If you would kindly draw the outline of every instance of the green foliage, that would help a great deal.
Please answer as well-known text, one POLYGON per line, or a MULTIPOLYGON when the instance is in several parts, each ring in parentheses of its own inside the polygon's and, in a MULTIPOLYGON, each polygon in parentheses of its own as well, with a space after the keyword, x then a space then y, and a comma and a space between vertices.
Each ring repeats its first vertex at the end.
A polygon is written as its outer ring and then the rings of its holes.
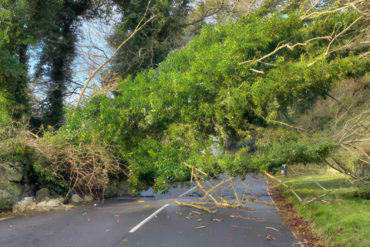
POLYGON ((278 170, 281 166, 281 164, 286 163, 292 164, 297 163, 301 163, 305 164, 310 163, 321 163, 323 158, 329 155, 331 144, 327 143, 316 143, 312 140, 307 138, 294 138, 296 139, 287 140, 282 142, 280 141, 273 140, 266 146, 258 148, 257 152, 250 154, 248 150, 242 149, 237 152, 231 168, 234 171, 234 165, 238 170, 238 172, 232 172, 234 175, 241 174, 245 175, 246 172, 254 171, 256 172, 266 170, 278 170))
MULTIPOLYGON (((342 30, 358 17, 358 13, 352 11, 338 12, 314 21, 300 19, 301 12, 292 11, 283 15, 279 12, 267 13, 263 9, 224 24, 209 24, 183 49, 170 53, 167 59, 155 69, 144 71, 120 80, 118 92, 115 96, 102 95, 96 96, 85 102, 84 107, 68 118, 59 135, 66 136, 74 143, 102 142, 127 164, 130 183, 136 191, 151 186, 159 190, 166 190, 170 183, 188 178, 190 170, 180 165, 183 160, 214 174, 227 170, 233 175, 268 169, 274 170, 283 163, 292 162, 310 163, 319 161, 327 156, 331 150, 332 144, 325 138, 302 136, 293 131, 287 131, 282 134, 283 128, 271 128, 274 121, 285 117, 289 118, 308 109, 321 97, 326 97, 336 81, 345 78, 359 77, 369 70, 369 58, 359 58, 359 51, 355 49, 334 52, 327 56, 323 55, 328 45, 328 40, 318 39, 293 49, 283 48, 259 63, 254 60, 274 51, 278 45, 289 41, 291 45, 304 42, 315 37, 331 35, 339 20, 342 30), (216 156, 211 152, 212 145, 220 145, 219 150, 243 147, 234 155, 220 152, 216 156), (264 144, 257 144, 267 139, 265 132, 269 129, 273 130, 270 139, 264 144), (242 141, 249 141, 245 146, 242 141), (250 61, 240 65, 244 61, 250 61)), ((351 39, 350 35, 338 38, 343 42, 351 39)), ((358 22, 360 28, 367 24, 358 22)), ((337 48, 337 44, 333 44, 332 49, 337 48)))
POLYGON ((23 114, 28 112, 27 81, 27 71, 25 55, 27 44, 33 41, 24 23, 27 23, 28 14, 24 12, 27 7, 27 1, 0 1, 0 96, 2 99, 1 111, 5 110, 12 119, 19 120, 23 114))
MULTIPOLYGON (((9 109, 11 105, 7 99, 0 94, 0 125, 1 127, 5 126, 11 122, 11 118, 9 114, 9 109)), ((0 131, 0 135, 2 135, 2 132, 5 130, 1 128, 0 131)))

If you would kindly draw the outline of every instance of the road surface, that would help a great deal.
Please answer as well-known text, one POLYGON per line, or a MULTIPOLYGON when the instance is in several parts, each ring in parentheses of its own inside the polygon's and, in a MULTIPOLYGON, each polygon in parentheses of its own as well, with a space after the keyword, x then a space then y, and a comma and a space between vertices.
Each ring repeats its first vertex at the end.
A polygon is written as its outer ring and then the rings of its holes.
MULTIPOLYGON (((248 202, 243 209, 219 208, 216 213, 210 214, 190 207, 180 206, 174 203, 174 199, 187 203, 200 200, 199 196, 191 191, 182 197, 178 197, 191 188, 178 188, 173 189, 166 195, 155 195, 151 197, 131 198, 118 198, 106 201, 97 205, 82 206, 68 211, 53 211, 30 216, 21 216, 0 221, 0 247, 114 247, 118 246, 171 247, 225 247, 242 246, 247 247, 282 246, 295 246, 297 241, 288 228, 281 223, 280 217, 273 206, 257 202, 248 202)), ((238 194, 241 198, 246 184, 248 186, 247 197, 271 203, 271 199, 268 194, 266 182, 262 177, 248 175, 244 182, 239 180, 234 182, 238 194)), ((229 187, 224 189, 220 186, 217 190, 222 191, 224 197, 234 201, 236 197, 232 198, 233 192, 229 187)), ((220 180, 214 180, 211 184, 217 184, 220 180)))

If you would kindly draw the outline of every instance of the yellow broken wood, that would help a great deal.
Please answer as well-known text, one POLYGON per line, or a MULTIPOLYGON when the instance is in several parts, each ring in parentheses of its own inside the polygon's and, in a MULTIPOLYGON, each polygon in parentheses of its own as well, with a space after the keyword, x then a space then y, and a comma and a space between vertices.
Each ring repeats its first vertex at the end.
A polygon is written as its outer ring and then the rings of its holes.
POLYGON ((255 202, 262 203, 268 205, 273 205, 275 204, 263 201, 258 200, 251 198, 249 198, 250 201, 255 202))
POLYGON ((222 219, 214 218, 212 218, 211 221, 218 222, 222 222, 222 219))
POLYGON ((266 238, 266 239, 270 240, 274 240, 275 238, 274 239, 271 235, 267 235, 266 238))
POLYGON ((223 184, 233 179, 231 178, 229 178, 229 179, 221 181, 221 182, 211 188, 207 191, 206 192, 202 199, 203 199, 211 192, 223 184))
POLYGON ((238 202, 238 205, 242 204, 241 203, 238 196, 235 188, 233 184, 232 179, 230 183, 233 190, 236 198, 238 202))
MULTIPOLYGON (((194 177, 196 181, 198 186, 202 191, 206 193, 206 191, 199 181, 196 175, 195 177, 194 177)), ((210 194, 208 196, 213 200, 216 205, 217 205, 219 204, 217 200, 210 194)))
POLYGON ((211 202, 193 202, 191 203, 197 204, 201 204, 202 205, 207 204, 211 204, 211 202))
POLYGON ((179 202, 176 200, 174 200, 174 202, 181 206, 187 206, 192 207, 205 211, 209 213, 215 213, 218 211, 216 210, 211 210, 205 207, 200 206, 193 203, 183 203, 179 202))
POLYGON ((183 162, 184 165, 190 168, 195 170, 196 171, 197 171, 202 174, 206 176, 208 176, 208 174, 197 168, 196 168, 193 166, 185 162, 183 162))
POLYGON ((206 227, 207 226, 197 226, 199 227, 195 227, 195 229, 202 229, 206 227))

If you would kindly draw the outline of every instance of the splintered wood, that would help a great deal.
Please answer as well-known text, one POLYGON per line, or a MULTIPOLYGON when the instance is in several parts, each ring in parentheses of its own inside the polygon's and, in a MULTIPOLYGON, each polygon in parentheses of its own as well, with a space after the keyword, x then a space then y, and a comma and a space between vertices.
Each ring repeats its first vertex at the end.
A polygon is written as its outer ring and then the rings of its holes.
POLYGON ((182 203, 176 200, 174 200, 174 202, 181 206, 187 206, 196 208, 204 211, 210 213, 215 213, 218 211, 216 210, 212 210, 206 207, 204 207, 199 205, 198 206, 196 202, 188 203, 182 203))
POLYGON ((195 229, 202 229, 206 227, 207 226, 197 226, 199 227, 195 227, 195 229))
MULTIPOLYGON (((192 207, 205 212, 212 213, 217 213, 217 207, 231 208, 238 209, 245 205, 248 201, 260 203, 268 205, 273 205, 272 203, 261 201, 247 197, 248 186, 242 182, 244 188, 241 199, 239 196, 233 182, 234 177, 226 178, 216 184, 212 184, 209 180, 209 175, 205 172, 200 169, 193 166, 185 162, 182 163, 186 166, 191 169, 191 179, 196 182, 197 186, 204 194, 202 197, 200 202, 185 203, 174 200, 175 203, 181 206, 185 206, 192 207), (230 190, 228 196, 224 196, 224 191, 230 190), (211 201, 205 201, 208 197, 211 201)), ((255 209, 247 207, 242 208, 250 211, 254 211, 255 209)), ((196 214, 202 214, 198 211, 191 211, 196 214)))

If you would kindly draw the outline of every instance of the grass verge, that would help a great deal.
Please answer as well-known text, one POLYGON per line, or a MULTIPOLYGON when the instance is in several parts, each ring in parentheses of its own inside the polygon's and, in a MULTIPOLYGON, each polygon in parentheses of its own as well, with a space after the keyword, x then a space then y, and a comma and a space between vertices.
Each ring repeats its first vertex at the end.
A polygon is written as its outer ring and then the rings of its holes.
POLYGON ((278 184, 271 185, 276 195, 277 205, 282 211, 282 218, 287 218, 291 221, 302 215, 303 220, 296 222, 291 222, 287 224, 291 227, 298 224, 296 231, 303 233, 308 241, 310 246, 336 246, 361 247, 370 246, 370 217, 369 186, 364 181, 358 184, 351 182, 348 178, 334 172, 320 169, 302 172, 295 171, 295 175, 291 174, 286 178, 280 176, 276 176, 280 179, 296 192, 303 199, 303 203, 299 201, 289 190, 278 184), (327 194, 319 199, 308 204, 304 203, 327 192, 327 194), (290 204, 292 206, 290 214, 299 213, 295 216, 286 215, 290 204), (279 194, 285 199, 285 203, 279 198, 279 194))

